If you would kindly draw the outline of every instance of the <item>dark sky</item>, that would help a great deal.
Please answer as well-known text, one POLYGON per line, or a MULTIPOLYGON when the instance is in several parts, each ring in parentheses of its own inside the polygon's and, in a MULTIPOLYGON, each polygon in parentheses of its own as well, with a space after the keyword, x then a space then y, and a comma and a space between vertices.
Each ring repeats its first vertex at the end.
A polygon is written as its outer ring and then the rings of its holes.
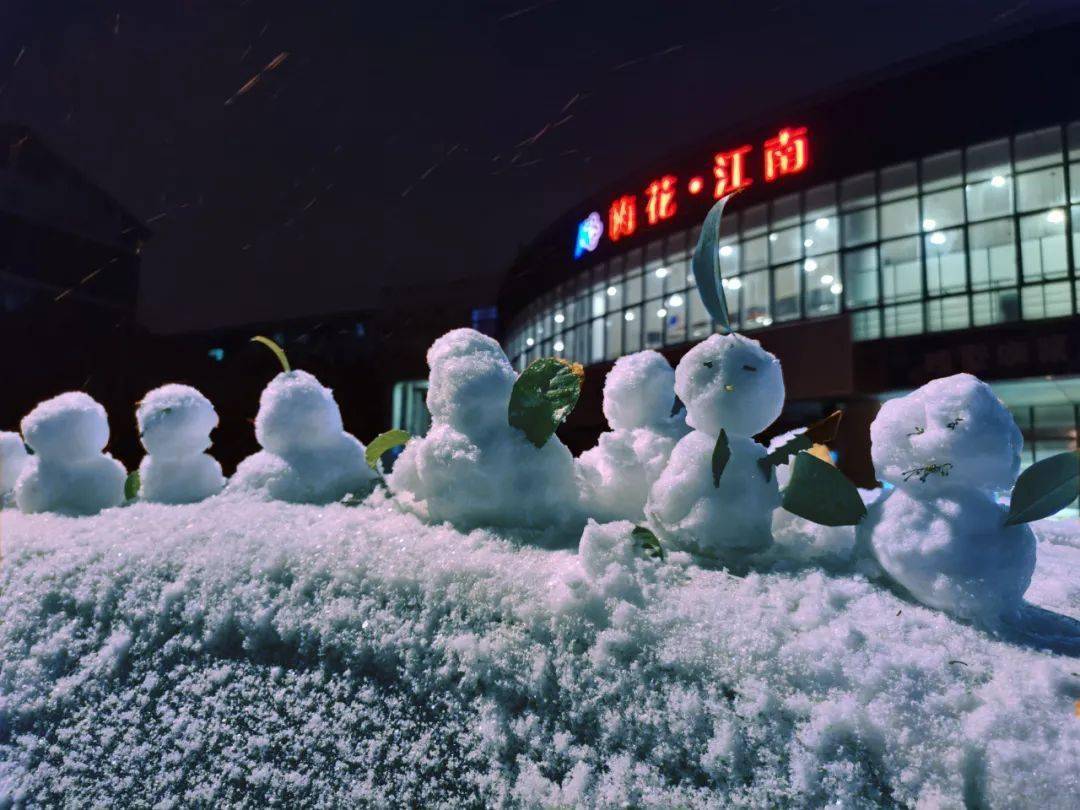
POLYGON ((718 0, 706 3, 557 0, 442 2, 275 0, 65 2, 18 0, 6 3, 0 39, 0 118, 27 123, 156 231, 144 251, 141 316, 153 330, 171 331, 447 297, 477 305, 493 302, 498 281, 518 247, 587 194, 657 156, 741 118, 906 58, 1072 5, 1066 0, 718 0), (533 144, 517 145, 558 121, 533 144))

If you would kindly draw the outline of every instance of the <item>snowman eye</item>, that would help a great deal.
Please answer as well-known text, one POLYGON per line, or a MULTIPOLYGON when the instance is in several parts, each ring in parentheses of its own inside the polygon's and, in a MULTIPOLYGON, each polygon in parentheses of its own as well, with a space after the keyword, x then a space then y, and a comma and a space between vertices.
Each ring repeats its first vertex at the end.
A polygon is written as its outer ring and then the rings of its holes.
POLYGON ((714 364, 713 361, 704 361, 703 365, 708 368, 713 368, 714 364))
POLYGON ((743 365, 743 369, 748 371, 755 372, 757 371, 757 368, 753 366, 747 365, 743 365))

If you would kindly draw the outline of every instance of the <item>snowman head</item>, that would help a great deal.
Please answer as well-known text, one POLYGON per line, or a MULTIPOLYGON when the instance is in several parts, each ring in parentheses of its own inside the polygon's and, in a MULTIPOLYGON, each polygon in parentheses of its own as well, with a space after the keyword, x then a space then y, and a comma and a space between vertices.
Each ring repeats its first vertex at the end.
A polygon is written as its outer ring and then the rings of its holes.
POLYGON ((61 461, 85 459, 101 452, 109 440, 109 429, 107 415, 103 406, 84 392, 67 392, 41 403, 21 420, 21 431, 26 442, 41 459, 61 461))
POLYGON ((492 339, 470 329, 456 329, 439 338, 427 353, 430 371, 427 404, 434 422, 448 425, 465 434, 473 436, 501 425, 506 426, 509 400, 516 376, 501 347, 492 339))
POLYGON ((670 420, 674 398, 675 372, 665 358, 656 351, 646 350, 618 358, 606 377, 603 392, 603 412, 610 426, 615 429, 631 429, 662 424, 670 420))
POLYGON ((344 429, 339 407, 330 389, 324 386, 312 375, 304 371, 295 370, 278 374, 263 390, 255 425, 256 438, 263 448, 273 453, 285 455, 292 451, 305 450, 334 444, 342 435, 344 429))
POLYGON ((679 363, 675 372, 675 391, 686 407, 688 425, 710 435, 717 436, 722 428, 732 435, 752 436, 766 429, 780 414, 784 401, 784 386, 780 363, 776 357, 762 348, 757 341, 733 333, 726 335, 713 335, 690 350, 679 363))
POLYGON ((218 416, 212 404, 201 392, 190 386, 178 384, 169 384, 148 392, 137 407, 136 416, 141 442, 148 453, 162 457, 177 456, 201 453, 211 445, 210 433, 219 424, 218 416))
POLYGON ((934 380, 906 396, 885 401, 871 425, 872 460, 879 479, 916 492, 957 484, 992 492, 1010 489, 1017 477, 1023 440, 1014 419, 989 386, 970 374, 958 374, 934 380))

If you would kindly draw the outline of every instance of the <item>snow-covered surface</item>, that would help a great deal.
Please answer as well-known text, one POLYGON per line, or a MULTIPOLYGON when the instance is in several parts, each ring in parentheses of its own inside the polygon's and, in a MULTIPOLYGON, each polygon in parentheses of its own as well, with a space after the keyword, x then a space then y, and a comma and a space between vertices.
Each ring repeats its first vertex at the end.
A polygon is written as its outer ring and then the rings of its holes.
POLYGON ((679 552, 660 563, 642 554, 629 536, 630 524, 588 525, 583 538, 553 533, 508 536, 425 525, 377 492, 361 507, 296 505, 224 495, 188 507, 141 503, 84 518, 0 512, 4 556, 0 581, 0 804, 91 806, 282 805, 808 806, 1073 807, 1080 788, 1080 674, 1080 535, 1080 523, 1040 521, 1038 562, 1027 597, 1034 604, 1003 639, 909 601, 844 569, 844 555, 834 544, 818 559, 795 534, 777 535, 772 563, 744 577, 695 567, 679 552))

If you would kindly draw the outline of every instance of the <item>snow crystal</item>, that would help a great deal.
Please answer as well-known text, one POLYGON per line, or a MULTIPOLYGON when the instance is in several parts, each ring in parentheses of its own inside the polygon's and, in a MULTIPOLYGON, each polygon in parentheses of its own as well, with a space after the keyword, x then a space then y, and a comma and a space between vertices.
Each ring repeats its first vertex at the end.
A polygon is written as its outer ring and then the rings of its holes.
POLYGON ((12 432, 0 431, 0 505, 2 505, 5 498, 11 495, 18 477, 29 456, 26 451, 22 437, 17 433, 12 432))
MULTIPOLYGON (((1073 707, 1080 694, 1076 660, 1046 651, 1049 641, 1008 642, 854 576, 807 568, 737 576, 696 567, 676 551, 663 562, 645 555, 630 534, 631 523, 588 525, 579 552, 533 548, 514 535, 426 525, 378 492, 355 509, 218 497, 187 507, 142 503, 83 519, 3 512, 5 558, 0 573, 0 805, 167 806, 254 804, 269 806, 778 806, 1072 807, 1080 784, 1080 727, 1073 707)), ((1030 589, 1073 635, 1072 655, 1080 654, 1080 522, 1043 522, 1034 528, 1052 538, 1054 554, 1041 554, 1030 589)))
POLYGON ((256 438, 263 450, 242 461, 228 485, 228 491, 255 491, 274 499, 300 503, 326 503, 342 499, 347 494, 368 494, 379 476, 367 464, 364 457, 364 445, 344 430, 341 414, 332 392, 306 371, 295 370, 279 374, 263 389, 255 425, 256 438))
POLYGON ((209 400, 192 386, 169 384, 150 391, 141 401, 135 413, 141 441, 148 454, 140 465, 140 496, 147 500, 166 503, 190 503, 202 500, 221 491, 225 483, 220 464, 204 451, 211 446, 210 432, 218 425, 218 416, 209 400))
POLYGON ((83 392, 68 392, 40 403, 21 422, 22 435, 35 454, 24 466, 14 487, 17 506, 24 512, 51 511, 76 515, 91 514, 123 503, 126 471, 111 455, 102 452, 109 440, 109 426, 105 408, 83 392))

